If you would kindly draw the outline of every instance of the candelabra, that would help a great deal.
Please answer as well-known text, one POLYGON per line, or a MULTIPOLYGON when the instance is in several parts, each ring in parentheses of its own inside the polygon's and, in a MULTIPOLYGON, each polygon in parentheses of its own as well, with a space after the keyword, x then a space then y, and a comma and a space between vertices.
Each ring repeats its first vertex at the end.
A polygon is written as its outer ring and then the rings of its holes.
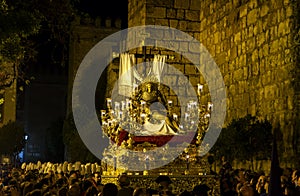
MULTIPOLYGON (((173 111, 173 100, 166 100, 165 96, 160 93, 159 84, 149 81, 144 83, 139 87, 135 86, 131 96, 121 101, 115 101, 113 104, 111 98, 107 98, 106 101, 107 110, 101 110, 102 129, 107 136, 112 140, 117 143, 121 142, 122 147, 133 148, 134 142, 133 137, 143 132, 145 128, 144 126, 146 122, 150 122, 152 124, 158 124, 162 121, 161 116, 170 120, 166 121, 173 128, 177 134, 185 134, 190 130, 197 130, 195 137, 195 142, 198 147, 200 145, 208 127, 211 112, 213 108, 213 104, 209 102, 207 105, 202 105, 200 101, 201 93, 203 93, 203 85, 197 84, 197 100, 192 100, 187 103, 185 113, 179 114, 173 111), (166 109, 165 115, 161 115, 157 118, 153 118, 154 114, 150 109, 150 105, 154 102, 160 102, 166 109), (127 140, 119 141, 119 135, 122 130, 126 130, 129 134, 127 140), (183 115, 182 121, 181 123, 179 115, 183 115), (143 94, 147 92, 146 96, 143 94)), ((161 110, 160 113, 164 113, 161 110)))

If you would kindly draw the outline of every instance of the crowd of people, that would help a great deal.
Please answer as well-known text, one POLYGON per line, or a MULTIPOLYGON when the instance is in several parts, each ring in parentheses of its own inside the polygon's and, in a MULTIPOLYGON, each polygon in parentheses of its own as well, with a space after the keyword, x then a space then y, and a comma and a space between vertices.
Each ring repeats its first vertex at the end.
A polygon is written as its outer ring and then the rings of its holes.
MULTIPOLYGON (((229 162, 224 161, 219 173, 220 179, 220 192, 221 196, 274 196, 270 194, 271 175, 262 171, 260 172, 255 172, 248 169, 233 169, 229 162)), ((289 168, 284 168, 286 169, 279 168, 278 174, 278 178, 280 178, 280 183, 276 189, 275 194, 279 196, 300 196, 300 170, 289 168)))
MULTIPOLYGON (((117 183, 102 183, 101 173, 97 170, 83 174, 78 170, 71 170, 68 172, 62 171, 58 172, 51 169, 47 169, 42 172, 36 168, 20 167, 20 168, 5 166, 2 165, 0 183, 0 196, 8 195, 17 196, 38 196, 42 195, 49 196, 171 196, 176 195, 183 196, 205 196, 212 195, 210 190, 214 187, 209 187, 205 184, 200 184, 193 186, 191 192, 187 190, 175 195, 172 190, 172 181, 169 176, 161 175, 156 178, 155 182, 159 185, 157 190, 149 187, 135 187, 131 182, 129 177, 124 173, 118 176, 117 183)), ((262 172, 255 172, 245 169, 233 169, 229 162, 224 161, 218 175, 220 182, 220 196, 268 196, 269 192, 270 176, 262 172)), ((278 195, 293 196, 300 196, 300 170, 287 168, 281 170, 281 183, 278 195)))
MULTIPOLYGON (((0 189, 0 196, 69 196, 163 196, 176 195, 172 190, 172 182, 169 176, 161 175, 157 177, 155 181, 158 185, 159 189, 152 189, 148 187, 134 187, 132 184, 128 175, 124 173, 118 176, 117 183, 102 183, 101 173, 97 171, 86 173, 82 175, 79 170, 71 170, 67 172, 62 171, 58 172, 51 169, 45 169, 45 173, 35 167, 32 168, 28 167, 21 167, 19 168, 7 166, 1 168, 0 189)), ((210 190, 208 186, 204 184, 194 186, 192 191, 185 191, 179 195, 188 195, 208 195, 209 190, 210 190)))

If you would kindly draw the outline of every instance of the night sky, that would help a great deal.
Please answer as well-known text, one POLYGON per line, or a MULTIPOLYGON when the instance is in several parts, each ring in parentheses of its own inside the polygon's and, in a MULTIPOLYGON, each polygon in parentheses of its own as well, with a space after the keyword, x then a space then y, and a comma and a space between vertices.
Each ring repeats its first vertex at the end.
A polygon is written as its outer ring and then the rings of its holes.
POLYGON ((81 11, 89 13, 93 17, 99 16, 106 17, 106 16, 115 17, 126 18, 127 16, 127 11, 128 1, 126 0, 110 0, 106 1, 100 0, 85 0, 75 4, 81 11))

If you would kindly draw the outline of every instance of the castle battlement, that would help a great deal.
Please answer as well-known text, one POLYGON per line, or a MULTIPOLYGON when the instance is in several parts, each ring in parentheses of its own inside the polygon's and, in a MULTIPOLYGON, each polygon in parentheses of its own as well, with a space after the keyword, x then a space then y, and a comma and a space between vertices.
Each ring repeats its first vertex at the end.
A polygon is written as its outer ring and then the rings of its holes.
POLYGON ((94 18, 87 16, 76 16, 76 17, 73 24, 75 26, 86 26, 100 28, 115 28, 120 29, 122 25, 123 21, 122 22, 121 18, 103 17, 98 17, 94 18))

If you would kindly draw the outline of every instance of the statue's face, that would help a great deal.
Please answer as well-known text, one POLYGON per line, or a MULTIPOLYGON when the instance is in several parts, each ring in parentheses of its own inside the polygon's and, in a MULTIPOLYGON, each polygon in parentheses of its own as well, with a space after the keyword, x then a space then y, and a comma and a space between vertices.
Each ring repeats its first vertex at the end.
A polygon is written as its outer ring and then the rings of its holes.
POLYGON ((149 92, 153 91, 152 90, 152 85, 150 83, 146 85, 148 93, 149 92))

